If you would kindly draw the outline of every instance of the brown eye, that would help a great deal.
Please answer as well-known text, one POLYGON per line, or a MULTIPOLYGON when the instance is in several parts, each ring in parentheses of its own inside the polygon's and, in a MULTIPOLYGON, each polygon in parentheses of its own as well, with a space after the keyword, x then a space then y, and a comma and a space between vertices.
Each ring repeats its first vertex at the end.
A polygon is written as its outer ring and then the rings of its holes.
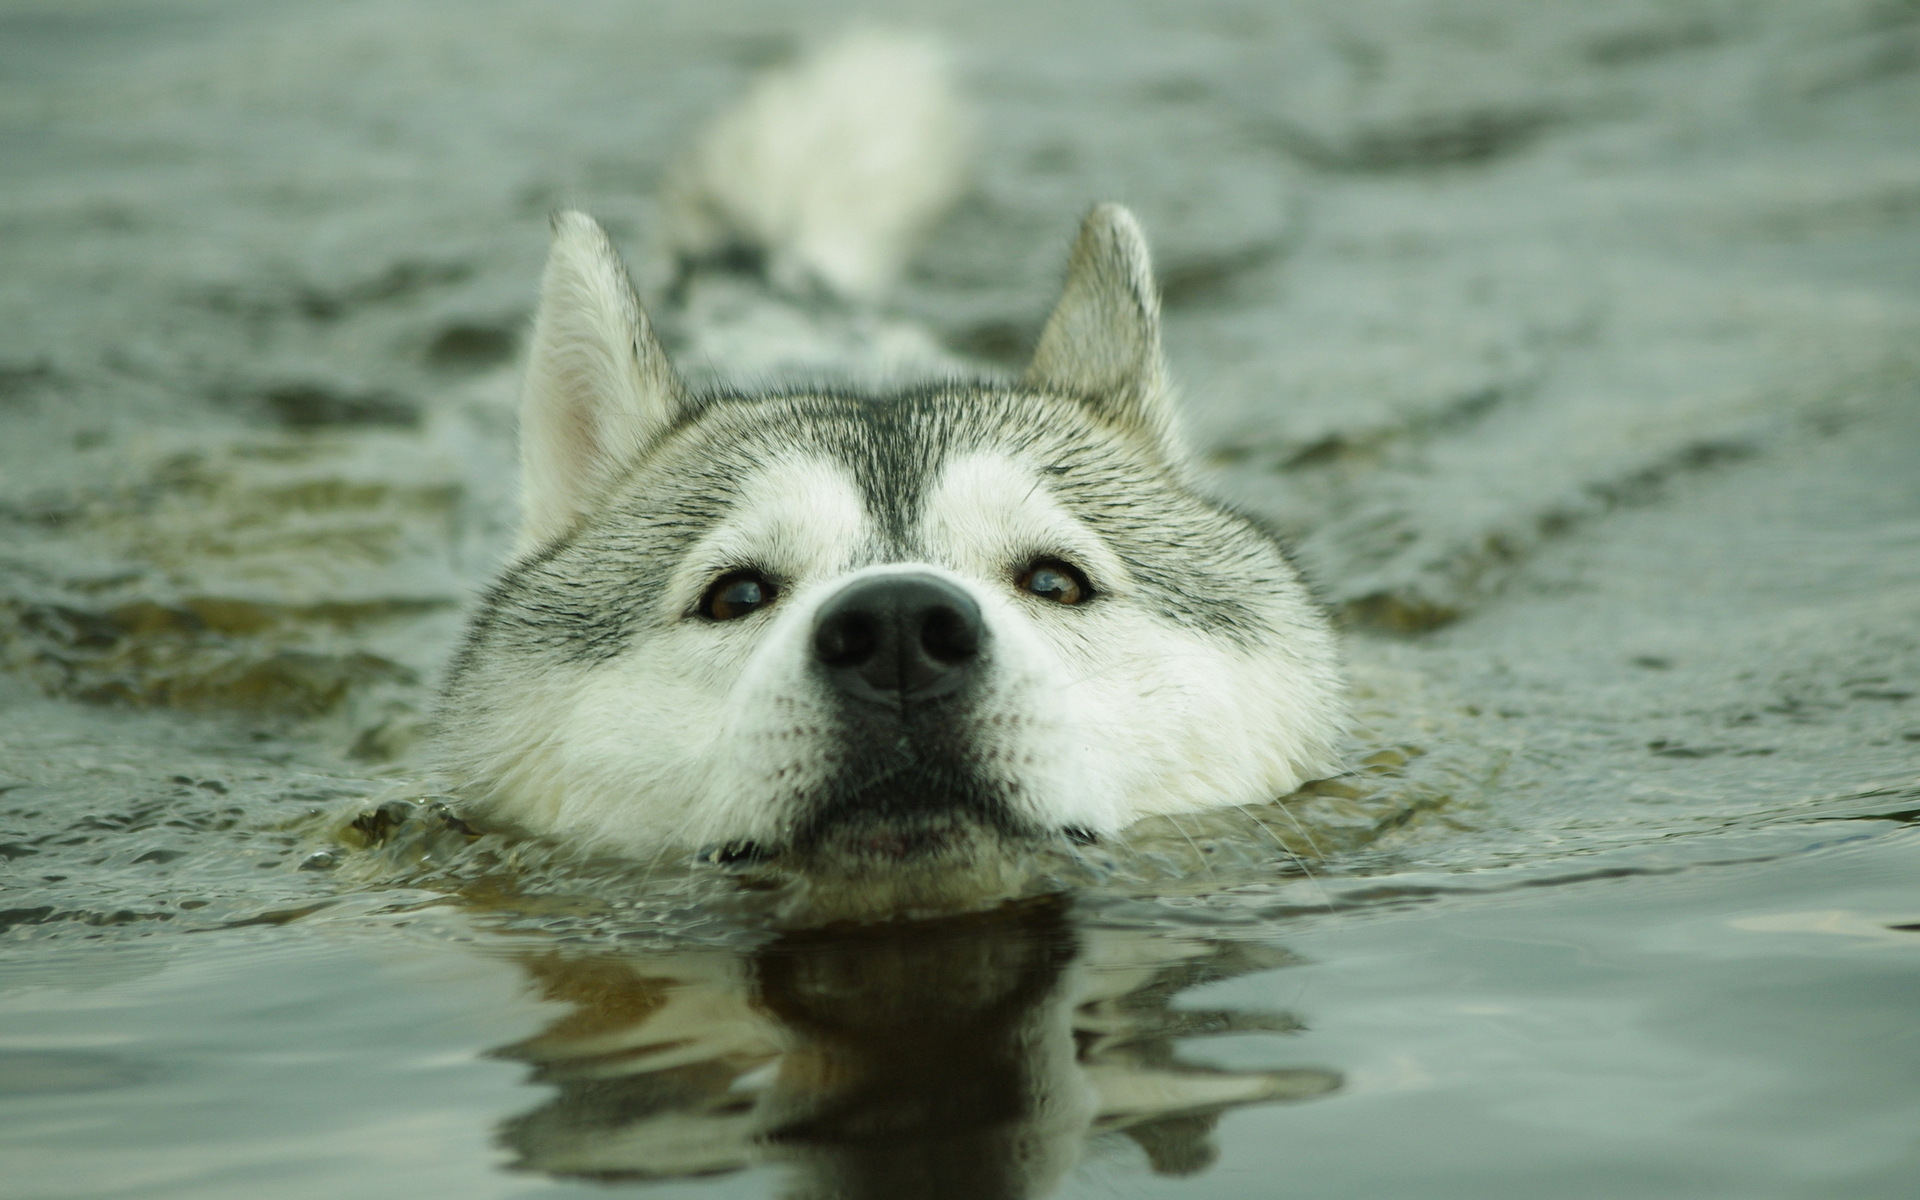
POLYGON ((1092 595, 1092 589, 1085 576, 1073 566, 1057 559, 1040 559, 1027 568, 1018 578, 1017 583, 1020 589, 1042 599, 1065 605, 1075 605, 1081 603, 1092 595))
POLYGON ((709 589, 703 598, 699 610, 702 615, 713 621, 728 621, 747 616, 771 603, 777 591, 773 584, 755 571, 736 571, 720 577, 709 589))

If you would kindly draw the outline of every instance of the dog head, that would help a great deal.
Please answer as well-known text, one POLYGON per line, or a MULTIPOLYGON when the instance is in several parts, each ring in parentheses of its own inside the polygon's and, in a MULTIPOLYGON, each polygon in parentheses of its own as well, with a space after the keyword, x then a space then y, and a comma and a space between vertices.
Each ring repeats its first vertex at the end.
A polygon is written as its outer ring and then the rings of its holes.
POLYGON ((1008 839, 1107 835, 1148 814, 1270 800, 1333 768, 1342 713, 1332 633, 1278 545, 1255 525, 1195 493, 1161 362, 1157 304, 1143 236, 1126 210, 1106 205, 1089 215, 1074 250, 1064 292, 1025 374, 1012 384, 937 383, 882 397, 811 390, 763 397, 691 393, 665 359, 606 235, 584 215, 561 215, 534 334, 522 425, 524 524, 518 558, 486 597, 451 673, 442 711, 444 761, 463 787, 499 819, 627 854, 719 847, 722 856, 852 856, 857 862, 962 855, 1008 839))

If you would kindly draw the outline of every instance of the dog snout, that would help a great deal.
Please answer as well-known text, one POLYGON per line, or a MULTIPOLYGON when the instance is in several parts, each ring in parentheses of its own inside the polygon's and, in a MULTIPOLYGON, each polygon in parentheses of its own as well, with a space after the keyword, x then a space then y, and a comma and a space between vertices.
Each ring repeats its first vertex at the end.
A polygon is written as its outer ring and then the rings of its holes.
POLYGON ((825 603, 816 620, 813 645, 815 659, 835 688, 852 698, 894 705, 930 701, 955 692, 967 682, 981 658, 986 634, 979 607, 963 589, 930 575, 884 575, 853 584, 825 603))

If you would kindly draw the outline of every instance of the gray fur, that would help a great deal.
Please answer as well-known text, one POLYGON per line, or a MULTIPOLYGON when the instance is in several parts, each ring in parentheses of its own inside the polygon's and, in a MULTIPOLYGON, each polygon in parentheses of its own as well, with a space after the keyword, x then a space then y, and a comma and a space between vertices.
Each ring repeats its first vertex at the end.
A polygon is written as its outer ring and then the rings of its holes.
MULTIPOLYGON (((1125 209, 1104 204, 1087 217, 1032 365, 1017 383, 955 378, 936 355, 910 385, 750 394, 687 390, 660 350, 605 233, 579 213, 557 218, 523 410, 526 516, 520 555, 485 597, 445 684, 441 760, 480 812, 544 833, 642 857, 726 845, 803 860, 977 858, 1012 839, 1116 834, 1145 814, 1268 800, 1335 768, 1343 709, 1329 624, 1270 535, 1194 490, 1159 349, 1157 300, 1143 234, 1125 209), (963 663, 964 685, 948 699, 876 708, 835 691, 819 662, 814 629, 836 597, 889 576, 930 580, 978 610, 981 648, 963 663), (738 620, 704 616, 702 593, 738 571, 755 571, 774 599, 738 620), (1083 574, 1091 591, 1067 605, 1023 589, 1026 571, 1056 560, 1083 574)), ((771 290, 761 306, 804 352, 806 315, 771 290)))
POLYGON ((1096 206, 1086 217, 1072 251, 1062 296, 1041 334, 1023 382, 1034 388, 1080 397, 1117 427, 1133 431, 1161 450, 1170 463, 1183 461, 1185 451, 1178 434, 1160 346, 1158 293, 1152 277, 1148 247, 1138 223, 1124 207, 1112 203, 1096 206))

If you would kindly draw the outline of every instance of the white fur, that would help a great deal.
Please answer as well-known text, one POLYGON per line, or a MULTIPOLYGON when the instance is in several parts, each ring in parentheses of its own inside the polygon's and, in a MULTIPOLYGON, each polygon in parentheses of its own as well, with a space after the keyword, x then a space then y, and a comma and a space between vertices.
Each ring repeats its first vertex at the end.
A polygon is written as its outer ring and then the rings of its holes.
POLYGON ((1105 410, 1116 425, 1144 438, 1174 469, 1186 468, 1188 452, 1179 427, 1159 339, 1159 298, 1146 237, 1136 218, 1124 206, 1106 202, 1091 209, 1073 246, 1063 291, 1041 334, 1024 380, 1033 387, 1084 397, 1105 410))
POLYGON ((1339 721, 1337 683, 1327 671, 1302 670, 1297 651, 1280 645, 1256 655, 1169 626, 1129 602, 1126 566, 1042 487, 1035 468, 1001 455, 981 454, 952 461, 928 494, 920 538, 941 550, 935 561, 853 568, 850 561, 869 536, 868 517, 853 481, 838 464, 799 456, 771 464, 741 487, 752 500, 704 538, 654 603, 664 616, 684 612, 715 573, 740 560, 762 563, 791 583, 772 608, 736 623, 682 622, 608 663, 517 681, 522 695, 472 741, 494 747, 497 814, 635 856, 738 839, 780 839, 833 765, 814 729, 830 715, 834 699, 810 666, 811 636, 819 606, 847 586, 874 575, 909 572, 935 575, 966 589, 981 607, 992 650, 978 748, 1020 779, 1016 813, 1044 830, 1072 826, 1110 834, 1149 814, 1268 800, 1331 768, 1339 721), (1071 551, 1108 593, 1106 603, 1068 609, 1018 592, 1003 568, 1011 555, 1035 544, 1071 551))
POLYGON ((956 567, 1000 594, 1015 595, 995 569, 1028 546, 1049 544, 1071 552, 1108 594, 1108 602, 1078 610, 1022 598, 1019 625, 1037 630, 1038 639, 1021 650, 1040 660, 1041 692, 1027 702, 1059 707, 1060 744, 1036 748, 1038 759, 1060 765, 1083 824, 1097 831, 1114 831, 1147 814, 1270 800, 1329 770, 1339 732, 1338 684, 1324 672, 1300 671, 1286 646, 1274 645, 1254 656, 1171 627, 1128 602, 1130 578, 1118 557, 1051 498, 1032 466, 994 455, 979 455, 950 463, 927 501, 925 543, 949 549, 956 567))
POLYGON ((668 181, 666 218, 672 252, 698 256, 735 241, 771 249, 774 281, 793 289, 817 282, 846 297, 872 300, 893 281, 920 235, 952 204, 964 180, 969 138, 942 48, 930 38, 865 30, 854 33, 789 67, 763 77, 738 106, 719 117, 668 181))
POLYGON ((677 413, 683 390, 655 340, 619 258, 597 222, 575 211, 555 215, 553 243, 542 283, 540 305, 531 342, 520 429, 523 509, 519 548, 523 553, 560 535, 577 522, 615 472, 634 457, 677 413))
MULTIPOLYGON (((1157 302, 1143 233, 1125 209, 1107 204, 1090 213, 1076 242, 1065 287, 1020 390, 957 388, 954 404, 999 404, 1016 416, 978 450, 946 459, 920 489, 918 544, 926 561, 890 561, 851 465, 765 434, 767 406, 722 401, 689 420, 682 449, 757 431, 775 450, 727 471, 733 504, 676 563, 658 594, 626 595, 620 521, 636 529, 659 515, 631 509, 690 406, 603 232, 579 213, 559 216, 532 345, 522 422, 525 510, 520 556, 544 600, 491 628, 484 613, 444 709, 443 762, 495 816, 641 858, 741 839, 777 844, 805 820, 851 752, 830 729, 837 699, 812 657, 816 613, 845 587, 874 575, 916 571, 965 589, 980 609, 988 635, 960 725, 974 768, 1034 830, 1115 833, 1145 815, 1271 800, 1335 769, 1344 709, 1331 631, 1278 550, 1185 490, 1189 468, 1161 358, 1157 302), (1111 521, 1157 511, 1177 525, 1132 542, 1138 552, 1220 550, 1192 558, 1214 587, 1210 612, 1245 613, 1239 624, 1182 621, 1161 580, 1158 607, 1119 551, 1052 488, 1075 486, 1024 447, 1057 431, 1087 463, 1142 490, 1108 498, 1111 521), (723 623, 688 616, 716 577, 747 564, 766 571, 783 589, 769 608, 723 623), (1096 601, 1064 607, 1020 591, 1013 575, 1037 553, 1068 556, 1095 582, 1096 601), (567 534, 600 530, 589 559, 561 560, 567 534), (612 652, 571 653, 604 631, 612 652), (598 624, 554 619, 593 604, 598 624), (647 615, 623 638, 615 635, 638 605, 647 615)), ((912 238, 952 195, 959 179, 960 121, 936 50, 926 42, 864 33, 767 80, 712 130, 674 184, 668 239, 692 255, 742 237, 770 253, 777 275, 798 273, 852 296, 871 295, 896 273, 912 238)), ((704 465, 681 458, 678 468, 704 489, 704 465)))

